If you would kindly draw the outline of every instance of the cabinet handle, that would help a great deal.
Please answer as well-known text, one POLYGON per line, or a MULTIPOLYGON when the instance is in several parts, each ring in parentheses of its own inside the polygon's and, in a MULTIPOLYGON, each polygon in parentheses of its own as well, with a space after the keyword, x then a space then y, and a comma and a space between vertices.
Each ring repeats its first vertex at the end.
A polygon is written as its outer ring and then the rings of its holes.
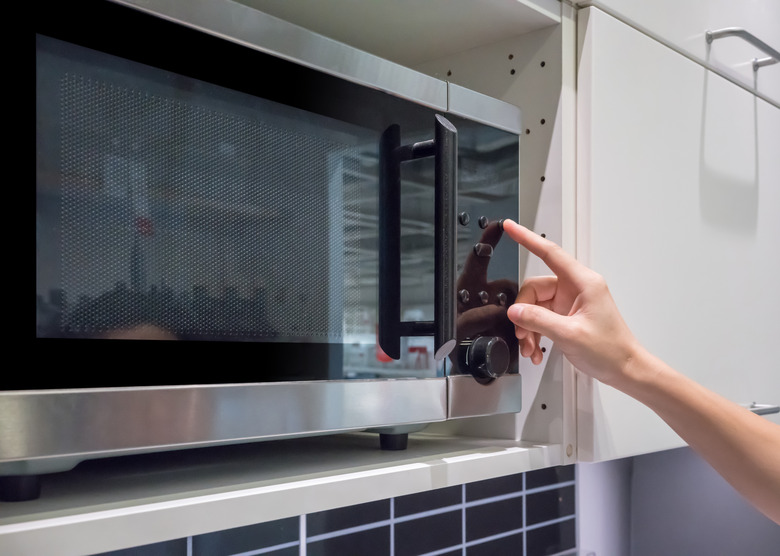
POLYGON ((769 57, 759 59, 754 57, 753 62, 753 70, 756 71, 761 67, 773 64, 780 62, 780 52, 770 46, 749 32, 741 28, 732 27, 711 31, 706 31, 705 36, 707 43, 711 44, 713 40, 726 37, 733 36, 739 37, 769 55, 769 57))
POLYGON ((400 142, 400 126, 393 124, 385 130, 380 141, 379 196, 379 265, 378 342, 385 354, 394 359, 400 359, 400 337, 434 335, 434 357, 437 361, 446 358, 456 345, 456 310, 455 299, 457 243, 456 239, 457 205, 457 129, 447 120, 438 114, 435 118, 435 139, 402 146, 400 142), (435 248, 434 321, 401 322, 400 317, 400 278, 401 238, 400 198, 401 190, 400 167, 402 162, 431 156, 435 158, 435 248))
POLYGON ((780 413, 780 406, 768 404, 758 404, 754 402, 747 406, 749 410, 759 415, 765 415, 769 414, 780 413))

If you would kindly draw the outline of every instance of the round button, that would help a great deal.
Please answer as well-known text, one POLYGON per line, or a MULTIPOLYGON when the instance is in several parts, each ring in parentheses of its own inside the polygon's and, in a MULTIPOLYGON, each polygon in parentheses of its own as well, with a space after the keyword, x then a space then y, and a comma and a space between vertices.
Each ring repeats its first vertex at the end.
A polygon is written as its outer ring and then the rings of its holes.
POLYGON ((489 219, 485 216, 480 216, 478 220, 478 224, 480 228, 485 229, 489 224, 489 219))
POLYGON ((468 225, 470 221, 470 217, 468 213, 466 212, 460 212, 458 216, 458 220, 461 225, 463 226, 467 226, 468 225))

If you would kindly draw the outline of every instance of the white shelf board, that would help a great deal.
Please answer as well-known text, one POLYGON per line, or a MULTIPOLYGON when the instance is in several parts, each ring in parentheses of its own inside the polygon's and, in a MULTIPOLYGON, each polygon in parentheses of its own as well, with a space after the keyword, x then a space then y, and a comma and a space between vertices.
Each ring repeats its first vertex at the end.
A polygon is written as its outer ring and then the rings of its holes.
POLYGON ((561 446, 525 444, 508 440, 457 438, 421 433, 410 435, 407 451, 381 451, 376 434, 357 433, 131 456, 86 462, 71 471, 42 477, 42 494, 38 500, 0 504, 0 554, 44 554, 57 547, 57 555, 95 553, 147 544, 466 483, 561 464, 561 446))
POLYGON ((560 23, 560 0, 424 0, 402 0, 367 2, 363 0, 330 0, 323 2, 316 0, 236 0, 241 3, 351 46, 408 67, 414 67, 425 62, 496 42, 560 23))

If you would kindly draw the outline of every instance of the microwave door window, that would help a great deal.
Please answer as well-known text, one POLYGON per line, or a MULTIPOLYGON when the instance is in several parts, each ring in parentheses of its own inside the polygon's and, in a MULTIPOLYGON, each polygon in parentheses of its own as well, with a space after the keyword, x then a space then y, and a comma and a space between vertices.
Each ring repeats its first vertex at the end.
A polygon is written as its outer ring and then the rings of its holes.
MULTIPOLYGON (((345 331, 358 313, 371 312, 375 297, 369 289, 357 287, 374 262, 360 234, 376 213, 375 199, 367 198, 367 185, 375 180, 366 161, 377 157, 364 149, 375 144, 373 132, 354 125, 41 37, 38 50, 37 321, 38 336, 59 338, 181 340, 205 342, 264 342, 296 345, 327 344, 343 347, 345 331)), ((342 369, 329 369, 327 379, 340 374, 342 369)))

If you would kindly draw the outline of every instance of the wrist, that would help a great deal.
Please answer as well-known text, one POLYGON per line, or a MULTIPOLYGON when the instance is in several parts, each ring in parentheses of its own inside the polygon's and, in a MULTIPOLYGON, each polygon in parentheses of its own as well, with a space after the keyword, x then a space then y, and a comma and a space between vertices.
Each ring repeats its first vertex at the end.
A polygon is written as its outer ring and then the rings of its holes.
POLYGON ((652 356, 639 342, 632 338, 631 340, 622 351, 620 358, 616 364, 617 368, 608 381, 605 381, 608 385, 626 393, 633 393, 637 388, 641 388, 643 383, 648 380, 651 373, 652 366, 651 362, 652 356))

